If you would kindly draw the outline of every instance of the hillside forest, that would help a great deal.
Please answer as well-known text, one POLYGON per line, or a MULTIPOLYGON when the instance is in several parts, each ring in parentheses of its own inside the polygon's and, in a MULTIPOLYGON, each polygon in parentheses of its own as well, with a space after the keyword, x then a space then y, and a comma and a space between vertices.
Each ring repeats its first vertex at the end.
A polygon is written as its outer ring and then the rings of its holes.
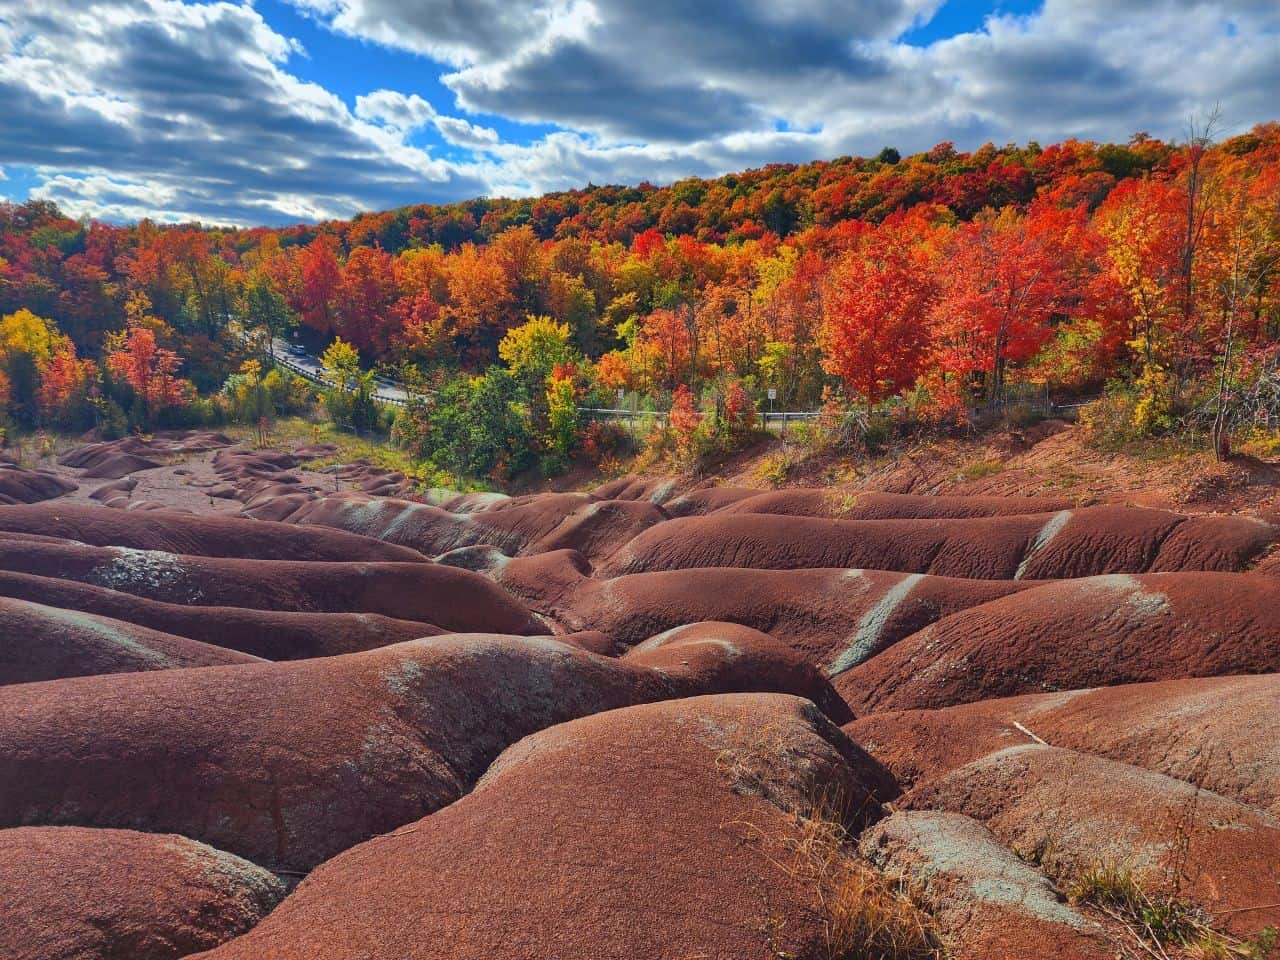
POLYGON ((1099 443, 1121 444, 1161 435, 1193 435, 1226 457, 1236 441, 1280 417, 1280 123, 1216 142, 1206 135, 1171 144, 1138 134, 1125 144, 988 145, 965 153, 944 142, 925 153, 775 165, 709 180, 597 187, 529 199, 482 199, 444 206, 417 206, 313 225, 243 229, 75 220, 45 201, 0 205, 0 406, 8 432, 101 430, 102 435, 237 421, 262 425, 315 404, 315 387, 274 366, 265 346, 278 337, 323 357, 328 379, 316 409, 345 428, 387 435, 416 461, 452 477, 499 481, 531 468, 554 473, 575 460, 608 461, 629 438, 589 410, 620 406, 664 412, 645 443, 675 458, 693 459, 751 436, 760 410, 824 410, 824 424, 858 441, 918 430, 955 430, 1036 397, 1087 402, 1080 417, 1099 443), (374 372, 408 383, 411 399, 399 409, 374 403, 374 372))

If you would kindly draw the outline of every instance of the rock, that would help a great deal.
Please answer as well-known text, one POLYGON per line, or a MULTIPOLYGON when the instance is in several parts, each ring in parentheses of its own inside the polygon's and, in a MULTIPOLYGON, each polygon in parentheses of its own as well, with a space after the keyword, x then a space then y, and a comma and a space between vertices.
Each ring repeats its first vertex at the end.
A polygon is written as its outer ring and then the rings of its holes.
POLYGON ((954 960, 1022 960, 1043 955, 1049 945, 1057 960, 1113 960, 1115 953, 1103 928, 1068 905, 1039 871, 1017 858, 975 820, 955 814, 924 811, 897 812, 866 831, 859 842, 859 851, 882 870, 904 876, 923 890, 923 898, 950 943, 954 960))

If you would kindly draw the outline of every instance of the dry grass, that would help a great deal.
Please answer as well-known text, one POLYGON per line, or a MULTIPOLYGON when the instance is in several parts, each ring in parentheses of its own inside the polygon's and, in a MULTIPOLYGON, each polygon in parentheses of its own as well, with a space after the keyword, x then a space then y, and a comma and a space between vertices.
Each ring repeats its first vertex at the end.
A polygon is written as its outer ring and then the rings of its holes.
MULTIPOLYGON (((754 731, 746 742, 719 751, 715 766, 738 793, 766 798, 789 815, 793 827, 781 840, 781 856, 770 857, 781 870, 814 890, 824 930, 824 942, 817 960, 945 960, 946 953, 916 890, 903 878, 884 874, 857 856, 848 825, 863 822, 866 810, 841 790, 816 780, 798 787, 779 784, 773 773, 781 768, 814 770, 806 757, 797 754, 788 726, 768 724, 754 731)), ((738 823, 762 838, 767 835, 754 824, 738 823)), ((766 934, 777 926, 777 918, 762 923, 766 934)), ((779 958, 789 955, 774 949, 779 958)))
POLYGON ((1152 893, 1144 889, 1131 870, 1114 864, 1100 864, 1084 872, 1068 886, 1067 893, 1073 903, 1090 905, 1117 924, 1126 935, 1121 956, 1128 960, 1266 960, 1273 955, 1277 940, 1276 930, 1268 928, 1247 941, 1235 938, 1213 928, 1212 919, 1203 909, 1172 894, 1152 893))
POLYGON ((941 960, 945 955, 941 942, 933 929, 931 920, 913 889, 902 879, 884 874, 853 856, 844 827, 823 813, 823 803, 805 815, 795 815, 799 835, 787 842, 795 856, 796 874, 814 883, 824 915, 825 937, 825 960, 941 960))

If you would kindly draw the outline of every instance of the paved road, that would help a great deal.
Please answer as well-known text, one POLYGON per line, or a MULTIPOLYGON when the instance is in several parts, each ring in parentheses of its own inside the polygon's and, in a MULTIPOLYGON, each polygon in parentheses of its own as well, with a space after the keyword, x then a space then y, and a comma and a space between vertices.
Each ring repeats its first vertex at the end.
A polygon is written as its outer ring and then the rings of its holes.
MULTIPOLYGON (((276 360, 313 382, 325 383, 322 365, 319 358, 308 353, 296 354, 289 351, 289 342, 282 338, 276 338, 272 340, 271 354, 276 360)), ((399 405, 406 402, 408 394, 404 386, 386 378, 378 377, 375 381, 374 399, 381 402, 399 405)))
MULTIPOLYGON (((319 358, 309 353, 290 353, 290 342, 283 338, 273 338, 271 354, 278 362, 313 382, 321 384, 325 383, 323 368, 319 358)), ((403 384, 379 376, 375 381, 374 399, 379 402, 403 406, 409 394, 403 384)), ((766 430, 785 430, 790 422, 809 420, 818 417, 818 412, 792 412, 762 413, 761 418, 766 430)), ((642 412, 637 414, 625 409, 608 409, 580 408, 582 412, 595 418, 625 420, 645 419, 654 417, 665 418, 665 412, 642 412)))

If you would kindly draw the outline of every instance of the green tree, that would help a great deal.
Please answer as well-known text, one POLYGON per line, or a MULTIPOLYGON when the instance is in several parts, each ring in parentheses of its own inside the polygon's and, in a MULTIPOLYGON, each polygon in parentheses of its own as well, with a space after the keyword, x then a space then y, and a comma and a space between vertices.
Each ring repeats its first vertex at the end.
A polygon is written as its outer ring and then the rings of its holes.
POLYGON ((506 478, 528 467, 532 461, 532 438, 529 430, 527 412, 519 384, 509 372, 498 367, 490 367, 483 375, 473 378, 458 377, 446 384, 436 397, 430 416, 430 429, 425 435, 425 447, 430 451, 430 460, 436 467, 461 476, 506 478))
POLYGON ((357 350, 350 344, 338 337, 325 351, 321 358, 326 384, 322 399, 330 417, 336 425, 362 433, 372 429, 378 424, 378 410, 373 398, 375 388, 373 372, 361 370, 357 350))

